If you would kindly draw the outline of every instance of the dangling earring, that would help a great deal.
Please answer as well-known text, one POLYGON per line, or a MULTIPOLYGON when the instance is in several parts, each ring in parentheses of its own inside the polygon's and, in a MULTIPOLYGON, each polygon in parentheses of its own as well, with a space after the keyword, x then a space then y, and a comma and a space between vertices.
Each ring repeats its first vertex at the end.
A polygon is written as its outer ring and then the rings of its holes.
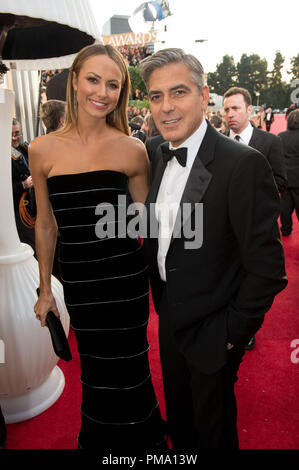
POLYGON ((76 119, 78 115, 78 108, 77 93, 75 89, 73 89, 73 93, 74 107, 74 112, 76 119))

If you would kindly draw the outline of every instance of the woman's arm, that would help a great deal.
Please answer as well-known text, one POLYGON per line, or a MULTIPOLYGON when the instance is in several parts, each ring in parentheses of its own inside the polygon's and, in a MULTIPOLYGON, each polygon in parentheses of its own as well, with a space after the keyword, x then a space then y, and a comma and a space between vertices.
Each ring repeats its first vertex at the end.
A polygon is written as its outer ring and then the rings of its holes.
POLYGON ((129 182, 129 190, 132 198, 134 202, 144 204, 149 190, 149 160, 147 154, 146 149, 143 143, 138 139, 133 138, 134 140, 134 145, 132 145, 130 161, 131 161, 130 169, 129 182))
POLYGON ((49 199, 46 181, 46 176, 43 169, 47 153, 47 146, 38 138, 29 145, 29 161, 31 174, 34 182, 37 210, 37 215, 35 227, 36 251, 39 265, 40 283, 40 295, 34 309, 37 317, 41 322, 41 326, 46 326, 45 321, 47 313, 51 310, 59 317, 59 313, 56 304, 51 287, 51 277, 56 244, 57 240, 57 226, 56 222, 49 199))

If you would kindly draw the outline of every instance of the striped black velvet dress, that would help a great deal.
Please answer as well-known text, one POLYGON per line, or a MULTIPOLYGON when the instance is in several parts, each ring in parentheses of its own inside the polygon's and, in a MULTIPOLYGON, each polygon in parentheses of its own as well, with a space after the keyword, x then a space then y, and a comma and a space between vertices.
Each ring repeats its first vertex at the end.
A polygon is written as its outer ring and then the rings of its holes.
POLYGON ((119 233, 117 219, 121 209, 119 196, 125 196, 127 189, 127 176, 120 172, 109 170, 100 170, 91 172, 53 176, 47 179, 49 195, 60 233, 60 268, 66 304, 77 341, 81 362, 82 401, 81 408, 81 428, 78 438, 78 448, 102 452, 106 449, 129 448, 139 451, 150 448, 165 448, 165 431, 152 384, 148 360, 148 344, 146 335, 149 313, 149 293, 147 269, 140 244, 126 234, 126 224, 121 224, 119 233), (100 228, 108 233, 109 223, 109 236, 101 238, 94 228, 100 228), (106 220, 103 214, 111 214, 111 210, 115 210, 116 220, 106 220), (99 203, 103 209, 100 215, 96 208, 99 203))

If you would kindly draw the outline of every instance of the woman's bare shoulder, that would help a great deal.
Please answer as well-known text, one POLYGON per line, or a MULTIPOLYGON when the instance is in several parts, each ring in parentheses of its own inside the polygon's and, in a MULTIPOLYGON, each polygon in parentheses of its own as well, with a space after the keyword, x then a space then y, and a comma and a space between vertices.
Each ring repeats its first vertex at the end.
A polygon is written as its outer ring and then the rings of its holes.
POLYGON ((131 152, 137 156, 139 156, 143 154, 146 154, 146 150, 145 146, 141 140, 135 137, 124 135, 119 139, 119 145, 120 145, 127 149, 131 152))
POLYGON ((56 138, 58 137, 51 134, 47 134, 45 135, 36 137, 35 139, 30 142, 29 147, 29 151, 31 154, 35 154, 44 153, 44 152, 53 148, 53 145, 57 145, 58 141, 60 140, 56 138))

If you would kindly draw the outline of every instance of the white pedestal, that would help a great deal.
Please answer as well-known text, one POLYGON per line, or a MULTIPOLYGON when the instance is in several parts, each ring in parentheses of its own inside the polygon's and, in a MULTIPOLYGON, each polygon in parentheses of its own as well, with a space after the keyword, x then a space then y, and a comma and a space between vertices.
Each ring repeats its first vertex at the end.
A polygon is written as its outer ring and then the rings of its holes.
POLYGON ((30 391, 18 397, 1 397, 1 406, 3 414, 5 417, 6 424, 16 423, 30 419, 43 412, 55 403, 63 391, 65 384, 64 376, 61 370, 58 366, 55 366, 49 376, 41 385, 30 391))
MULTIPOLYGON (((1 169, 0 176, 0 339, 4 344, 4 362, 0 363, 0 403, 6 422, 11 423, 30 418, 42 412, 54 403, 63 391, 64 385, 64 377, 60 369, 56 366, 58 359, 54 352, 49 331, 47 327, 42 328, 34 313, 34 306, 37 300, 36 289, 39 285, 39 273, 38 264, 33 255, 33 251, 30 246, 20 242, 15 225, 11 178, 11 160, 10 151, 12 112, 14 93, 4 89, 0 89, 0 165, 1 169)), ((63 326, 67 336, 69 329, 69 316, 64 302, 63 289, 59 281, 52 276, 52 289, 60 315, 63 326)))

